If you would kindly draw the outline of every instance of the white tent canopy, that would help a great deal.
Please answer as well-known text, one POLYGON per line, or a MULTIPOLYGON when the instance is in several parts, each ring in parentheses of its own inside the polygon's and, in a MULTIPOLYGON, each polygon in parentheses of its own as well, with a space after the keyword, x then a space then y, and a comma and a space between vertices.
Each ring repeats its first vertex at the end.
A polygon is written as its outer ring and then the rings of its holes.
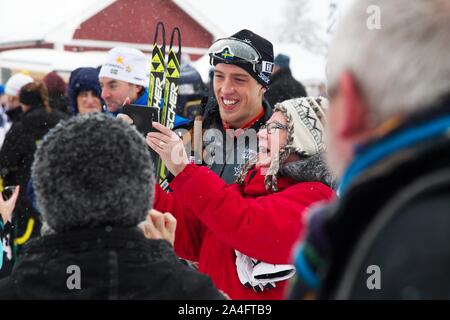
POLYGON ((105 58, 105 52, 91 51, 93 52, 75 52, 61 51, 50 49, 21 49, 17 50, 9 50, 0 53, 0 68, 16 69, 21 70, 27 70, 35 72, 46 73, 53 71, 57 71, 63 73, 69 73, 73 70, 79 67, 97 67, 102 64, 105 58))

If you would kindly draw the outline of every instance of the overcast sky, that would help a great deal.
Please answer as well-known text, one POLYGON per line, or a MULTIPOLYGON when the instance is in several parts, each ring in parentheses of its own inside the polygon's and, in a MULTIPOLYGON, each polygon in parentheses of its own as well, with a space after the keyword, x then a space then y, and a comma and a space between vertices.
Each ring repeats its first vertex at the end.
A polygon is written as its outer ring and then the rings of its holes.
MULTIPOLYGON (((249 29, 273 41, 277 34, 277 27, 283 20, 283 9, 287 0, 232 0, 222 1, 200 0, 185 0, 193 5, 204 14, 208 16, 215 24, 227 34, 231 34, 245 28, 249 29)), ((329 0, 311 0, 313 10, 312 14, 320 20, 325 22, 327 17, 329 0)))

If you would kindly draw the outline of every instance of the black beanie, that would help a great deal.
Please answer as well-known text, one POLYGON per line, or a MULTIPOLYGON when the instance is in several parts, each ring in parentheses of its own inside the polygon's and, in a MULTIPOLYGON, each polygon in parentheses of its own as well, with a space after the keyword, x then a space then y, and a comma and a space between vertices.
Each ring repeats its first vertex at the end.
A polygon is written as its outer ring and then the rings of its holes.
POLYGON ((133 127, 121 120, 98 112, 81 116, 76 116, 66 121, 62 121, 46 135, 36 151, 32 171, 32 180, 38 206, 46 225, 56 232, 66 232, 74 229, 104 227, 135 227, 139 222, 144 221, 152 204, 155 182, 151 157, 144 139, 133 127))
POLYGON ((31 107, 42 106, 44 105, 41 95, 40 91, 35 89, 33 91, 33 87, 28 84, 21 88, 19 95, 19 99, 20 103, 24 104, 31 107))
POLYGON ((268 88, 270 84, 270 76, 272 72, 273 66, 274 57, 273 50, 273 46, 271 42, 247 29, 244 29, 232 35, 230 38, 235 38, 241 40, 250 44, 260 53, 262 60, 258 63, 261 67, 262 71, 260 72, 255 72, 252 65, 247 63, 241 63, 236 61, 232 61, 229 63, 240 67, 249 73, 255 80, 266 88, 268 88))

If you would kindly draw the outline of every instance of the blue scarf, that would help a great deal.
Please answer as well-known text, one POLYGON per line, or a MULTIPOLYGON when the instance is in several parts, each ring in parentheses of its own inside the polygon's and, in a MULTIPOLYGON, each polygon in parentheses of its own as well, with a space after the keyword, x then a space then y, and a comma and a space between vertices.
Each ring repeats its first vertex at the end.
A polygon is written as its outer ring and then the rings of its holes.
POLYGON ((434 119, 425 123, 415 127, 411 127, 396 133, 366 147, 361 147, 357 148, 355 158, 344 174, 340 183, 338 190, 338 195, 341 196, 345 193, 352 181, 354 181, 361 173, 381 160, 394 153, 414 145, 422 141, 428 140, 444 134, 450 130, 450 116, 447 115, 443 117, 434 119))

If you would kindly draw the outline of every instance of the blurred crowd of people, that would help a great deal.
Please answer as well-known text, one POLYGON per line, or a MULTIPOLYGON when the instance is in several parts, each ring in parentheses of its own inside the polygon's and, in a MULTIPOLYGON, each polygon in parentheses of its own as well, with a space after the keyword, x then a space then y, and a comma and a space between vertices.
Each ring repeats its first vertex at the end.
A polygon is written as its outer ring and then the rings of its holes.
POLYGON ((188 63, 181 65, 174 131, 154 121, 152 131, 143 136, 133 125, 133 119, 122 114, 125 104, 147 106, 149 95, 146 54, 134 48, 117 47, 110 50, 100 68, 83 67, 72 71, 67 83, 54 71, 37 81, 23 72, 12 75, 0 89, 0 199, 0 298, 203 299, 410 299, 449 298, 447 275, 450 248, 445 245, 450 225, 448 188, 450 183, 450 72, 448 60, 450 8, 444 0, 362 0, 355 2, 339 24, 328 51, 327 96, 312 97, 292 75, 289 55, 274 55, 273 43, 248 29, 215 41, 208 50, 212 70, 210 83, 205 84, 197 70, 188 63), (168 190, 156 183, 154 156, 161 158, 171 175, 168 190), (366 7, 375 4, 381 8, 383 25, 377 30, 368 29, 366 7), (69 265, 82 269, 80 284, 74 291, 67 281, 69 265))

